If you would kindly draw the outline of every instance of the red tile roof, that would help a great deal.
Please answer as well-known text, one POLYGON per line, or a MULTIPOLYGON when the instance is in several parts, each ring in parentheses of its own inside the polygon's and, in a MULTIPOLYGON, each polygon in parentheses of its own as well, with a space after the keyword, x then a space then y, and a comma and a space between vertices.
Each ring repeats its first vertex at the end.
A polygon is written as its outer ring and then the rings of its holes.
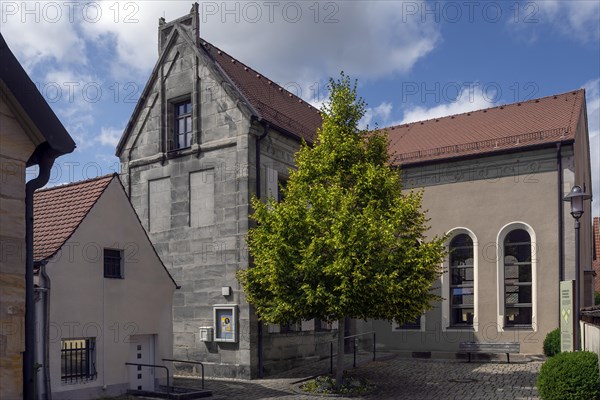
MULTIPOLYGON (((390 141, 390 151, 395 164, 406 165, 435 160, 449 159, 459 156, 483 154, 516 149, 536 145, 573 141, 585 94, 584 89, 572 92, 445 117, 387 128, 390 141)), ((268 121, 311 143, 322 121, 318 110, 261 74, 210 43, 202 40, 201 48, 205 49, 255 109, 268 121)))
POLYGON ((83 181, 36 191, 34 195, 34 260, 39 261, 50 258, 58 252, 63 245, 71 236, 94 205, 112 180, 118 179, 116 174, 109 175, 83 181))
POLYGON ((534 145, 573 141, 582 107, 585 101, 585 91, 581 89, 572 92, 476 111, 441 118, 422 121, 387 128, 390 141, 390 151, 396 164, 406 165, 428 161, 517 149, 534 145))
POLYGON ((322 122, 319 110, 253 69, 211 44, 201 39, 201 46, 215 61, 232 81, 240 92, 247 98, 253 108, 257 110, 264 119, 277 126, 310 143, 313 142, 317 129, 321 127, 322 122))

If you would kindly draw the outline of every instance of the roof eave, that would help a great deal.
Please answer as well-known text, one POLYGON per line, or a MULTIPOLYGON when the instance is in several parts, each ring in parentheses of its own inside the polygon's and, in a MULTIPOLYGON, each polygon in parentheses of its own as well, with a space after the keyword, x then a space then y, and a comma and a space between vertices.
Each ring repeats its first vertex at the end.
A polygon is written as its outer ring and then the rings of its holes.
POLYGON ((531 145, 525 146, 521 146, 517 148, 503 149, 495 151, 461 155, 457 155, 427 160, 404 163, 399 163, 393 164, 394 167, 402 169, 407 168, 414 168, 449 162, 470 160, 480 158, 483 156, 493 156, 498 155, 519 153, 519 152, 536 150, 548 148, 554 148, 557 144, 566 145, 573 144, 575 140, 574 138, 564 140, 531 145))

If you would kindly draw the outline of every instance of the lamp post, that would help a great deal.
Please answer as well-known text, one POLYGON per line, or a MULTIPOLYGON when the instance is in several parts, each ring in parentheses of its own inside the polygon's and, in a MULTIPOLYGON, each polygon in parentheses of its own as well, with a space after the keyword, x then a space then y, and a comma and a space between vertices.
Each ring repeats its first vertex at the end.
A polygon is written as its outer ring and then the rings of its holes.
POLYGON ((591 195, 587 194, 579 185, 574 185, 569 194, 565 196, 563 200, 566 202, 570 202, 571 210, 571 214, 575 220, 575 301, 575 350, 577 351, 581 350, 580 347, 580 224, 579 220, 584 212, 584 200, 590 199, 591 195))

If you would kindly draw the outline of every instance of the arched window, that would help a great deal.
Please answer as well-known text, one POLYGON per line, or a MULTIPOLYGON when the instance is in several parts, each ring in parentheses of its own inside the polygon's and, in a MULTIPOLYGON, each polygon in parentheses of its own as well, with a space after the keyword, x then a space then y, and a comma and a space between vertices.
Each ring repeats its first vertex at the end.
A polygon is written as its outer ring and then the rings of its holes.
POLYGON ((473 326, 475 300, 474 281, 474 259, 473 242, 470 236, 466 234, 459 234, 450 241, 449 251, 450 285, 450 326, 473 326))
POLYGON ((505 326, 532 326, 532 283, 533 281, 532 264, 531 238, 528 232, 522 229, 516 229, 509 232, 504 239, 504 308, 505 326))

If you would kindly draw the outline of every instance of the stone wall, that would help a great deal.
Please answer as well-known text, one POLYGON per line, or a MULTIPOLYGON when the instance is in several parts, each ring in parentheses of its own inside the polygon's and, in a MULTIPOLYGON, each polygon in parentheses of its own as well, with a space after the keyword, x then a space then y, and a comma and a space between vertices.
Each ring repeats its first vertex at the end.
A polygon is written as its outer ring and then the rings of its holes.
POLYGON ((244 301, 236 276, 238 270, 249 264, 244 240, 248 226, 249 195, 248 190, 248 148, 250 121, 227 91, 220 86, 221 81, 209 59, 189 43, 191 36, 185 29, 177 34, 171 46, 165 47, 156 75, 150 79, 148 93, 133 121, 121 157, 122 180, 131 200, 159 255, 181 288, 174 294, 174 358, 206 362, 206 375, 251 378, 251 343, 256 341, 256 331, 251 329, 251 314, 249 305, 244 301), (200 342, 200 327, 213 325, 213 308, 215 304, 238 304, 238 323, 239 339, 237 343, 200 342), (183 97, 191 99, 193 111, 193 138, 191 147, 172 151, 168 143, 172 117, 169 111, 172 100, 183 97), (222 287, 231 287, 231 296, 222 296, 222 287), (150 186, 169 193, 149 194, 150 186))
POLYGON ((24 349, 25 275, 25 168, 26 162, 35 149, 35 144, 27 135, 4 99, 4 94, 0 91, 0 399, 22 398, 23 383, 22 368, 22 353, 24 349))

